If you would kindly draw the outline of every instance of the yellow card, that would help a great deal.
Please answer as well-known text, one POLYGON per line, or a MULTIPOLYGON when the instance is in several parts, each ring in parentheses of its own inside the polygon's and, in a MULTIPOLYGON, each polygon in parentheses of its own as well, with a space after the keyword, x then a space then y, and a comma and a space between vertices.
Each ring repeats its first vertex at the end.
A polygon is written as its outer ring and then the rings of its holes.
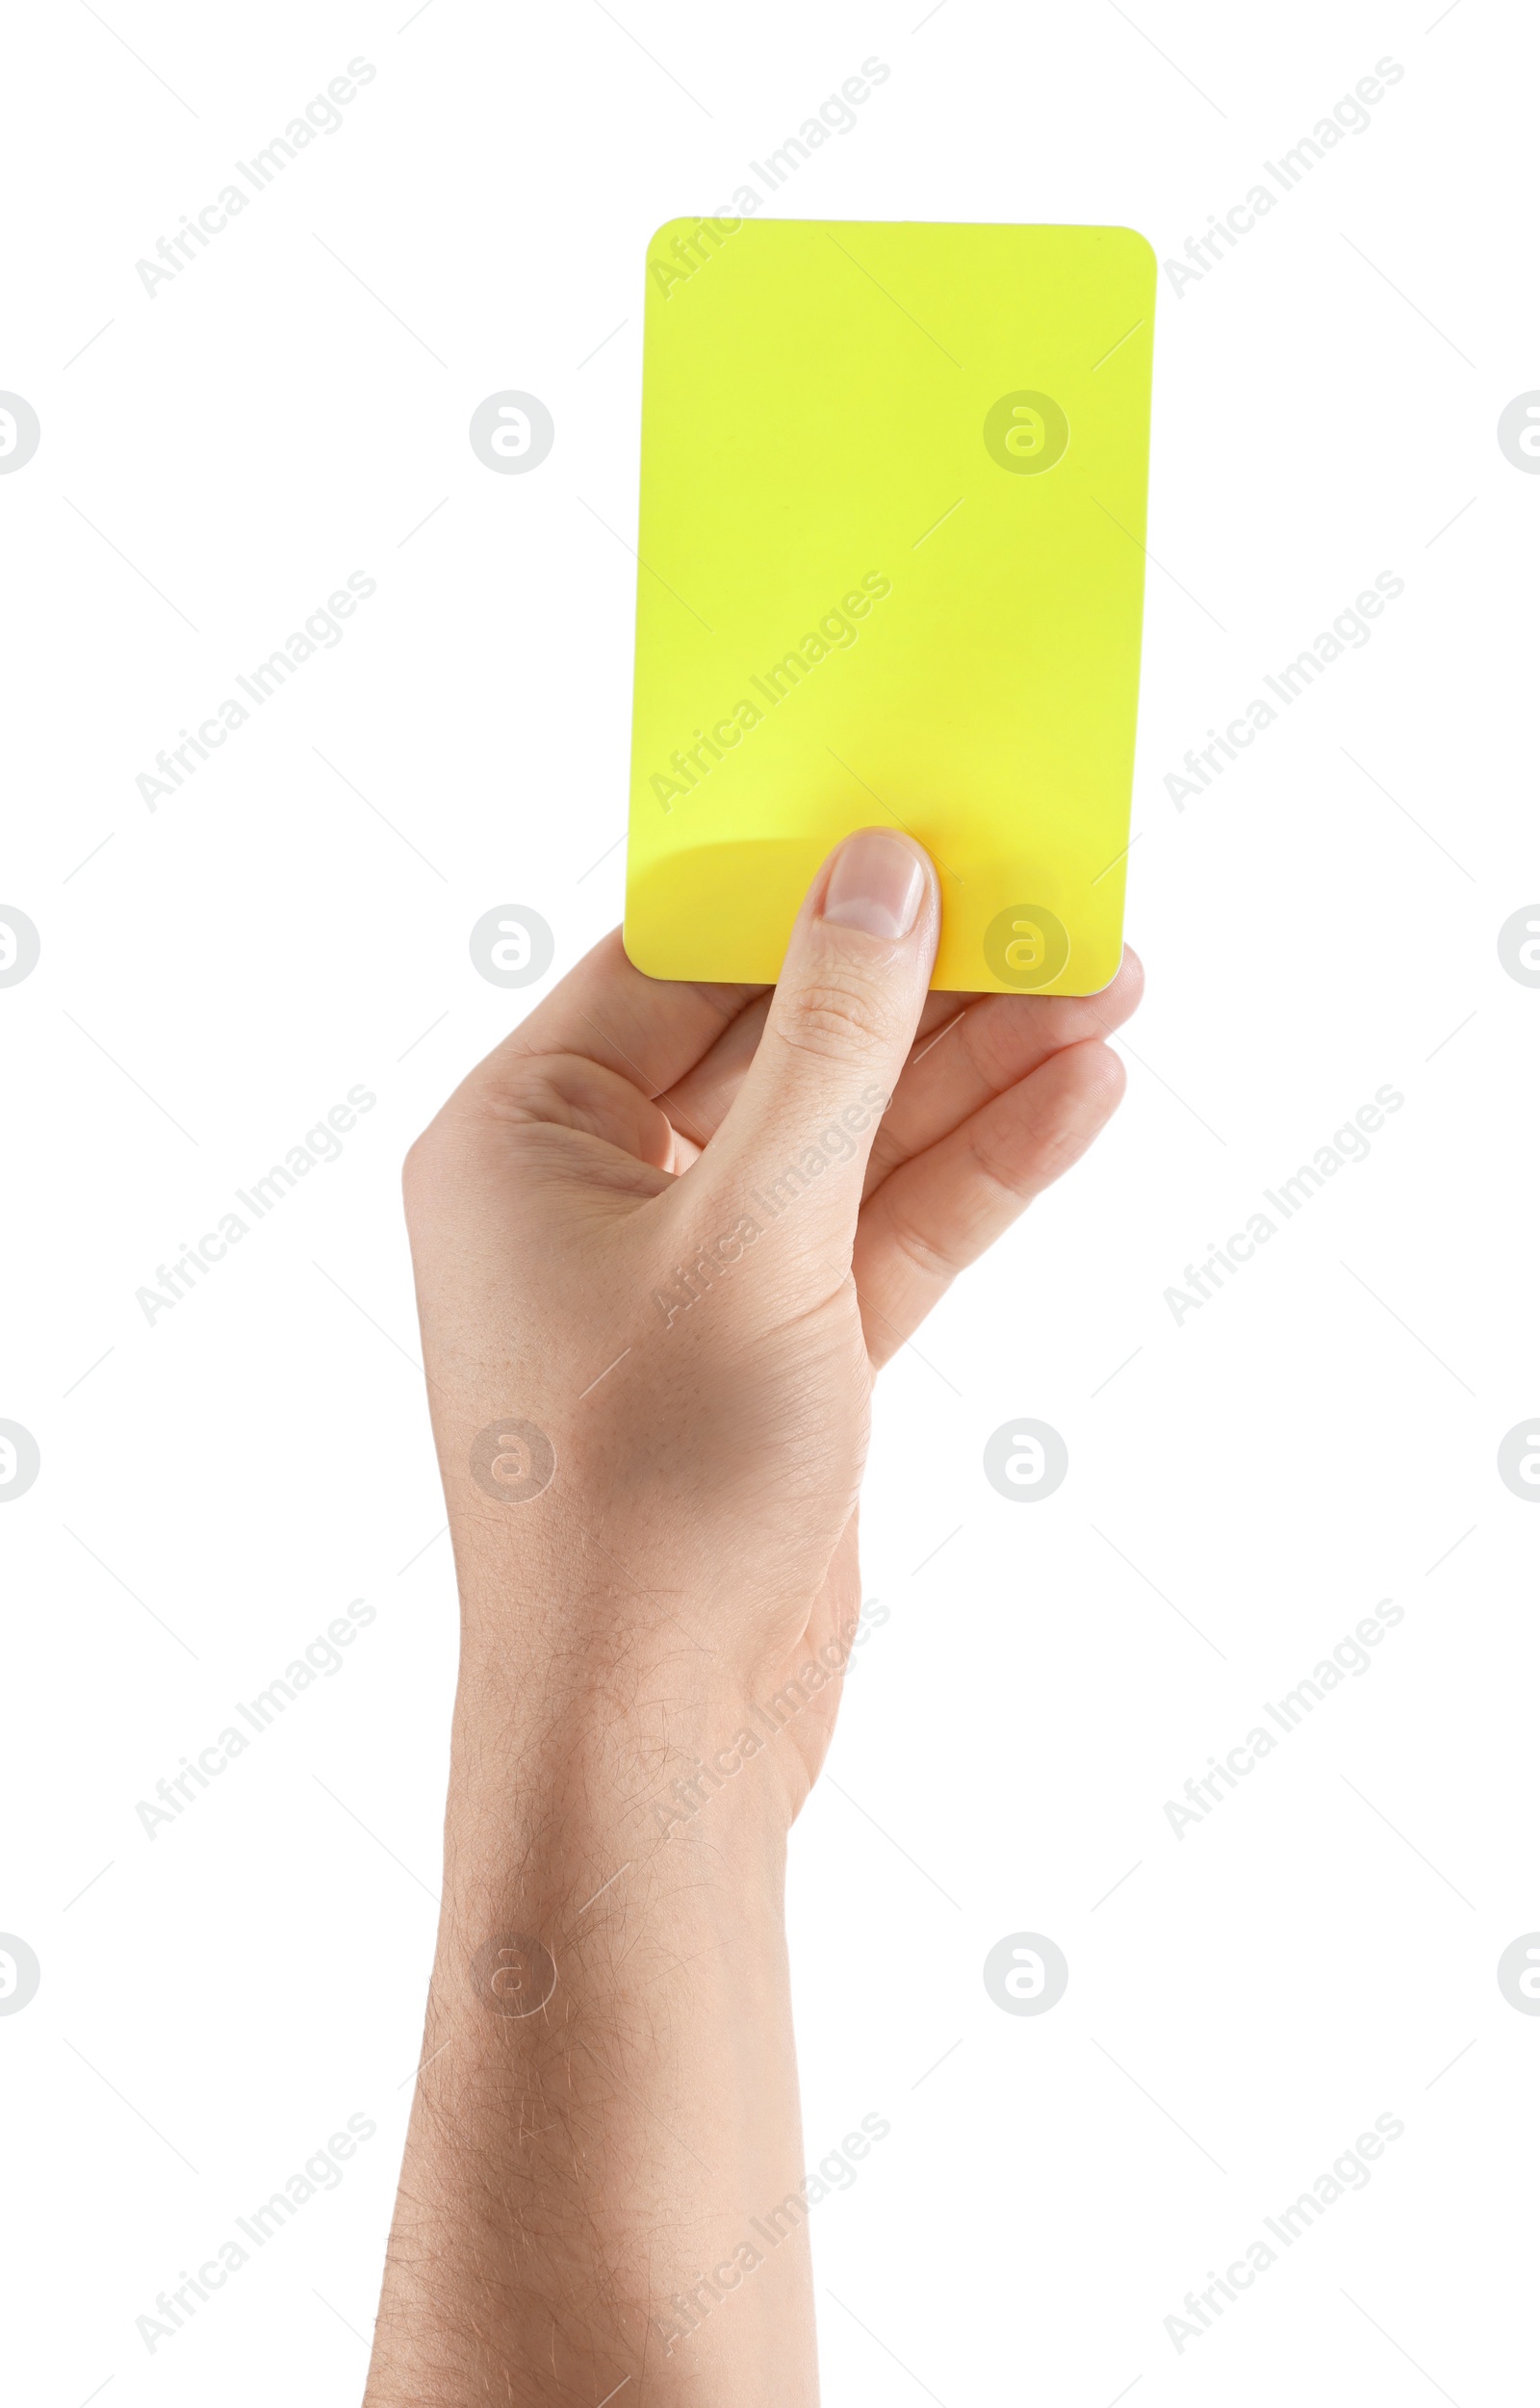
POLYGON ((625 944, 637 966, 659 978, 774 982, 799 901, 827 852, 856 826, 887 822, 911 831, 937 862, 943 909, 936 988, 1091 993, 1110 983, 1120 961, 1142 624, 1155 256, 1126 228, 786 221, 676 219, 654 236, 648 259, 633 738, 625 944))

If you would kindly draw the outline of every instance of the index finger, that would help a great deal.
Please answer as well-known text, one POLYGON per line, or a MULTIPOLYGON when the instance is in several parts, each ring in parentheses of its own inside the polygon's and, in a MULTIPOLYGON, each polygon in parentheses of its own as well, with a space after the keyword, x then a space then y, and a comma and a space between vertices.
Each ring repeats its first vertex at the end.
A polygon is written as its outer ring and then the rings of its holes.
POLYGON ((492 1078, 531 1059, 549 1055, 578 1055, 620 1074, 652 1099, 670 1089, 693 1067, 753 1000, 768 991, 761 986, 656 981, 637 969, 626 956, 618 929, 604 936, 485 1061, 477 1074, 492 1078))

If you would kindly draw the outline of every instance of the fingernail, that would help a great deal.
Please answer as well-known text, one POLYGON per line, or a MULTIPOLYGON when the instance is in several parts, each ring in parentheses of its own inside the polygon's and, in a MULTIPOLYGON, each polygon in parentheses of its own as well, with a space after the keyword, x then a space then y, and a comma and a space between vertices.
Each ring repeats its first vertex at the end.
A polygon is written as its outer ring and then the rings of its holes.
POLYGON ((837 857, 825 896, 822 913, 824 920, 889 940, 906 936, 914 929, 926 885, 922 865, 909 847, 882 830, 860 830, 846 841, 837 857))

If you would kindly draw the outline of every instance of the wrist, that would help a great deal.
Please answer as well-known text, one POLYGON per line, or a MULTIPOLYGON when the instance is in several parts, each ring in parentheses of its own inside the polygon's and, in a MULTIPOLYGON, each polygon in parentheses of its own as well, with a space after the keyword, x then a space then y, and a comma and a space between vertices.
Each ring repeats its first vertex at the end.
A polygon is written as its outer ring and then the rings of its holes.
POLYGON ((627 1711, 592 1687, 492 1697, 479 1682, 456 1700, 446 1817, 446 1879, 450 1893, 514 1891, 557 1916, 578 1911, 626 1866, 634 1906, 654 1889, 670 1890, 676 1863, 683 1879, 781 1887, 789 1828, 800 1802, 799 1763, 772 1728, 755 1729, 756 1708, 722 1695, 653 1698, 627 1711))
POLYGON ((469 1840, 480 1820, 495 1833, 520 1832, 549 1859, 573 1859, 586 1871, 594 1849, 613 1865, 679 1836, 706 1809, 718 1847, 757 1856, 768 1842, 781 1844, 806 1795, 808 1773, 796 1751, 802 1708, 823 1689, 834 1689, 849 1649, 846 1634, 815 1650, 808 1609, 770 1611, 777 1637, 763 1631, 764 1610, 744 1598, 745 1583, 725 1570, 717 1596, 699 1596, 675 1581, 648 1589, 590 1576, 594 1541, 557 1573, 545 1562, 499 1560, 459 1549, 463 1628, 451 1746, 450 1825, 469 1840))

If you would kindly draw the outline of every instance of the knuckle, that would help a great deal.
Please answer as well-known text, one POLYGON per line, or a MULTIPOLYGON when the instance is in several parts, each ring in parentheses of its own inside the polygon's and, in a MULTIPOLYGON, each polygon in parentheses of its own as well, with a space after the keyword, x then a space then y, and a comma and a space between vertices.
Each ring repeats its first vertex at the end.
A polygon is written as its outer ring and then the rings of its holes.
POLYGON ((409 1221, 424 1209, 440 1181, 442 1173, 442 1144, 436 1120, 420 1134, 407 1150, 402 1164, 401 1178, 403 1200, 409 1221))
POLYGON ((844 1059, 884 1048, 889 1036, 888 1013, 880 990, 858 972, 826 965, 815 979, 785 999, 780 1018, 780 1034, 792 1047, 828 1059, 844 1059))
POLYGON ((1022 1150, 1019 1133, 993 1130, 970 1124, 966 1135, 969 1160, 982 1180, 986 1192, 1018 1207, 1025 1200, 1031 1184, 1019 1159, 1022 1150), (1014 1145, 1010 1141, 1013 1134, 1016 1137, 1014 1145))
POLYGON ((960 1243, 949 1247, 923 1233, 906 1215, 891 1208, 887 1217, 888 1231, 900 1254, 925 1280, 943 1288, 952 1282, 972 1258, 972 1251, 960 1243))
POLYGON ((427 1175, 432 1153, 434 1131, 430 1123, 411 1143, 403 1159, 402 1167, 402 1185, 408 1191, 421 1186, 427 1175))

